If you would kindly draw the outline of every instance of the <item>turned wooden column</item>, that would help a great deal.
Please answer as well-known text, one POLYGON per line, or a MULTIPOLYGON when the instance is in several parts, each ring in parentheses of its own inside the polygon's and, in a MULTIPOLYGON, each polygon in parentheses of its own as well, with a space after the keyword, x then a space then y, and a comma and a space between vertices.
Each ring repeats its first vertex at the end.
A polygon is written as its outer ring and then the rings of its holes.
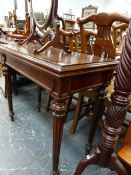
POLYGON ((93 154, 89 155, 85 155, 83 159, 80 162, 76 169, 75 174, 76 175, 80 175, 87 166, 91 164, 96 164, 102 167, 106 167, 112 170, 117 172, 120 175, 128 175, 128 173, 115 154, 113 154, 116 145, 118 140, 118 135, 121 129, 127 110, 127 106, 129 103, 129 99, 128 97, 130 93, 131 95, 131 19, 130 21, 129 29, 128 31, 121 56, 120 62, 118 66, 116 75, 115 80, 114 88, 115 92, 113 93, 111 98, 112 102, 110 106, 108 107, 107 116, 107 122, 105 123, 103 131, 102 136, 99 141, 98 146, 96 150, 93 154))
POLYGON ((51 106, 53 119, 53 155, 52 170, 51 175, 59 175, 60 173, 58 169, 59 160, 59 156, 60 152, 61 144, 63 132, 63 126, 64 124, 66 111, 67 107, 67 102, 66 104, 67 99, 66 97, 66 99, 62 99, 54 100, 54 101, 51 106))

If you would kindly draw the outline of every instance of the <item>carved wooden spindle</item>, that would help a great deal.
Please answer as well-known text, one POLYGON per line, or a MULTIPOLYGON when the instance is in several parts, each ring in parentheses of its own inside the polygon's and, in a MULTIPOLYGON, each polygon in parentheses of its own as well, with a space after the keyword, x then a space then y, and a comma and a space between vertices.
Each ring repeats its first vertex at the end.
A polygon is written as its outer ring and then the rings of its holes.
POLYGON ((129 102, 129 98, 128 97, 131 92, 131 40, 131 19, 130 21, 129 29, 128 31, 122 53, 119 65, 117 69, 117 72, 115 80, 115 91, 111 98, 112 102, 108 108, 107 115, 107 121, 104 126, 102 137, 101 137, 97 147, 96 152, 90 155, 86 155, 80 162, 76 169, 75 173, 73 174, 78 175, 80 175, 87 166, 91 164, 96 164, 102 167, 107 167, 112 170, 116 171, 119 175, 128 175, 128 173, 124 167, 118 159, 113 153, 115 147, 117 143, 119 133, 125 117, 127 109, 127 106, 129 102))
POLYGON ((62 138, 63 128, 64 122, 65 120, 65 116, 67 107, 67 102, 66 104, 67 99, 62 99, 58 100, 55 100, 52 104, 51 106, 53 119, 53 169, 51 173, 51 175, 58 175, 60 174, 58 169, 59 159, 60 150, 62 138), (59 154, 56 154, 57 153, 59 154))
POLYGON ((109 26, 110 25, 104 26, 99 26, 98 24, 97 28, 97 32, 96 39, 94 47, 94 55, 100 56, 101 57, 104 49, 104 58, 113 58, 114 60, 115 54, 115 49, 112 41, 111 34, 111 25, 109 26))

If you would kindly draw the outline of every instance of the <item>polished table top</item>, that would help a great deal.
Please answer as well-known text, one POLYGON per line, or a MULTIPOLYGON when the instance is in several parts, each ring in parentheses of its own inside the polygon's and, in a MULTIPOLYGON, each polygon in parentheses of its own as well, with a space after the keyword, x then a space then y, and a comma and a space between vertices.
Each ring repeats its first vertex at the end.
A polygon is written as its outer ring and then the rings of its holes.
POLYGON ((102 67, 106 65, 116 64, 117 61, 116 61, 119 57, 114 60, 113 59, 98 57, 92 55, 88 55, 75 52, 73 52, 70 54, 66 54, 63 50, 56 48, 51 47, 45 51, 40 54, 35 54, 33 53, 33 49, 36 49, 41 48, 38 45, 30 43, 31 44, 28 44, 20 45, 11 40, 3 39, 5 38, 0 38, 0 49, 4 50, 2 51, 6 50, 6 52, 9 52, 14 55, 21 56, 21 58, 28 59, 26 60, 32 61, 35 63, 40 64, 55 71, 60 72, 72 71, 77 70, 77 71, 82 69, 89 68, 87 69, 93 68, 102 67))

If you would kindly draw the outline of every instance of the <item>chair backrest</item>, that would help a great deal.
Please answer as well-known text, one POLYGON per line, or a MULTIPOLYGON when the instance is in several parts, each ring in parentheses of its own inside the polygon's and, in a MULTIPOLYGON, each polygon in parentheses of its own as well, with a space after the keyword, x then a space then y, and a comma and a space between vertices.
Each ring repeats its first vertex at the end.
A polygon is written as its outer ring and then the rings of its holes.
POLYGON ((115 13, 116 12, 112 13, 100 12, 102 13, 95 13, 88 16, 84 18, 78 18, 78 23, 80 27, 81 38, 82 52, 83 53, 85 53, 86 44, 84 35, 85 35, 84 29, 83 25, 89 22, 94 22, 97 27, 97 34, 94 46, 94 55, 97 56, 102 56, 105 58, 115 58, 115 48, 113 42, 112 36, 111 33, 111 29, 112 23, 116 21, 120 21, 125 23, 129 23, 129 17, 121 14, 115 13))
POLYGON ((71 51, 73 51, 73 33, 70 31, 66 31, 66 27, 65 20, 61 17, 58 16, 58 20, 61 21, 62 27, 60 30, 61 39, 63 40, 64 45, 65 45, 70 48, 68 49, 71 51))

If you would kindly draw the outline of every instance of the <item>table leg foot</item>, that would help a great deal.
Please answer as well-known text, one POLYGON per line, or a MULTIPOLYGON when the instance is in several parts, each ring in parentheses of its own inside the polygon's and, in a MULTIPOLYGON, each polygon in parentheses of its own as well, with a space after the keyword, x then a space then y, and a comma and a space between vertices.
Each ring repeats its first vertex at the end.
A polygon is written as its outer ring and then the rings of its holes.
POLYGON ((95 153, 91 155, 86 155, 79 163, 75 171, 74 175, 78 175, 82 174, 82 173, 87 166, 91 164, 97 164, 98 159, 99 157, 99 153, 95 153))
POLYGON ((129 175, 127 171, 120 161, 119 160, 116 155, 112 155, 109 162, 108 168, 111 170, 116 172, 120 175, 129 175))
POLYGON ((14 121, 14 112, 10 112, 9 114, 11 121, 14 121))

